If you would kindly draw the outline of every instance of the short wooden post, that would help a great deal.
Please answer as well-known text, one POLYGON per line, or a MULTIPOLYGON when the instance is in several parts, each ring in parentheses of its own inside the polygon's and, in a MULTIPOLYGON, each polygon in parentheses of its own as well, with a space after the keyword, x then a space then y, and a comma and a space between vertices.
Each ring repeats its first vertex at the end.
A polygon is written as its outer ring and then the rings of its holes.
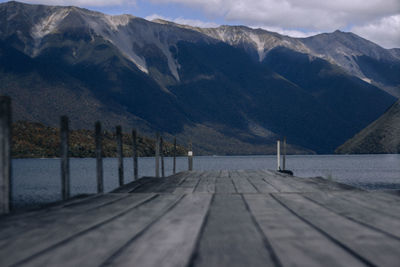
POLYGON ((157 131, 156 135, 155 152, 155 175, 157 178, 160 177, 159 172, 159 165, 160 149, 160 135, 157 131))
POLYGON ((165 175, 164 162, 163 145, 163 139, 164 138, 160 137, 160 148, 161 164, 161 177, 163 177, 164 179, 165 175))
POLYGON ((281 170, 280 163, 280 141, 278 138, 277 143, 277 169, 278 171, 281 170))
POLYGON ((70 196, 70 178, 69 155, 69 120, 67 116, 62 116, 60 120, 60 137, 61 145, 60 149, 61 155, 61 172, 62 198, 63 200, 67 200, 70 196))
POLYGON ((176 174, 176 137, 174 137, 174 141, 173 156, 173 174, 176 174))
POLYGON ((95 124, 95 135, 96 155, 96 163, 97 183, 97 192, 99 193, 103 193, 104 191, 103 172, 103 168, 102 147, 102 138, 103 140, 101 123, 98 120, 95 124))
POLYGON ((12 165, 11 156, 11 101, 10 97, 6 96, 0 96, 0 214, 5 214, 10 212, 11 206, 11 170, 12 172, 11 163, 12 165))
POLYGON ((122 127, 120 126, 116 126, 116 130, 117 146, 118 167, 119 186, 123 186, 124 184, 124 176, 123 157, 123 152, 122 133, 122 127))
POLYGON ((138 162, 137 137, 137 132, 134 128, 132 131, 132 148, 133 166, 133 171, 134 175, 133 179, 136 180, 138 179, 138 162))
POLYGON ((192 147, 192 143, 191 140, 189 144, 188 159, 188 170, 191 171, 193 170, 193 154, 192 147))
POLYGON ((285 135, 283 142, 283 156, 282 169, 285 170, 286 170, 286 137, 285 135))

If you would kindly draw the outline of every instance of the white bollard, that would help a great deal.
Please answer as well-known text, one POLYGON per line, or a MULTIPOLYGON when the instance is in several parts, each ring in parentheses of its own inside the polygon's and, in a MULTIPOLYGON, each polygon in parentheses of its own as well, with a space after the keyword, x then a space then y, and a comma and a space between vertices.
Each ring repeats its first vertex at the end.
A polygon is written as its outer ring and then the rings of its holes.
POLYGON ((280 163, 280 140, 278 140, 277 143, 277 169, 278 171, 281 170, 280 163))

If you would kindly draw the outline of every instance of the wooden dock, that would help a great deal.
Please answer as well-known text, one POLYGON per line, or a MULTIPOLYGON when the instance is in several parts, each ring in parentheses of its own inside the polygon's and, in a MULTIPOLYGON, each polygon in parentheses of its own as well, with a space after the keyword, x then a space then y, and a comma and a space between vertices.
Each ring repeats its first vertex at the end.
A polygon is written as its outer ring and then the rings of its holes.
POLYGON ((57 205, 26 213, 6 215, 0 218, 0 266, 152 266, 202 266, 206 267, 243 266, 400 266, 400 196, 394 193, 368 192, 319 178, 300 178, 287 176, 272 171, 261 170, 257 171, 198 171, 184 172, 165 178, 142 178, 111 193, 94 195, 83 199, 72 199, 57 205))

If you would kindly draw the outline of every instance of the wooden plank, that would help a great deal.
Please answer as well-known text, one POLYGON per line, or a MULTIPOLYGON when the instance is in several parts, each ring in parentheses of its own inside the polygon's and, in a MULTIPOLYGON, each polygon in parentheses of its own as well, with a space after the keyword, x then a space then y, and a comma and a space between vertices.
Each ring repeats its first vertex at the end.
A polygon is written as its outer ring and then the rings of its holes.
POLYGON ((137 133, 136 129, 133 129, 132 132, 132 149, 133 167, 133 179, 134 181, 139 179, 138 172, 138 156, 137 139, 137 133))
POLYGON ((218 193, 237 193, 237 190, 236 190, 232 180, 229 176, 229 172, 227 171, 221 171, 220 174, 215 181, 216 185, 215 186, 215 192, 218 193))
POLYGON ((245 176, 243 171, 231 171, 230 174, 230 176, 238 193, 256 193, 258 192, 254 185, 250 183, 246 177, 245 176))
POLYGON ((257 222, 273 248, 283 266, 320 266, 323 262, 323 266, 365 266, 363 263, 315 229, 294 215, 269 195, 251 194, 253 195, 243 195, 246 201, 257 222))
POLYGON ((276 263, 271 256, 272 251, 268 250, 265 240, 253 222, 251 216, 246 207, 240 194, 215 194, 210 209, 208 217, 201 236, 193 259, 190 265, 195 267, 204 266, 208 267, 227 266, 233 267, 238 266, 250 266, 254 267, 261 266, 276 266, 276 263))
POLYGON ((160 177, 159 165, 160 163, 160 134, 158 131, 156 134, 155 152, 155 177, 158 178, 160 177))
POLYGON ((161 164, 161 177, 164 178, 165 176, 164 159, 164 150, 163 145, 164 147, 163 142, 164 144, 163 139, 163 138, 161 135, 160 140, 160 148, 161 164))
POLYGON ((320 191, 347 190, 357 190, 356 188, 346 185, 323 179, 313 178, 302 178, 274 172, 264 170, 260 173, 265 173, 264 180, 276 188, 281 192, 316 192, 320 191))
MULTIPOLYGON (((108 223, 86 232, 58 245, 31 258, 24 263, 28 266, 91 266, 100 266, 115 254, 127 247, 133 241, 139 241, 141 234, 149 232, 148 228, 152 229, 151 225, 157 222, 160 218, 180 201, 181 196, 168 194, 169 195, 161 195, 115 219, 108 223)), ((151 255, 155 251, 151 249, 147 252, 151 255)), ((132 261, 125 264, 132 265, 132 261)), ((175 231, 169 234, 174 235, 175 231)), ((145 266, 140 264, 136 266, 145 266)))
POLYGON ((210 203, 211 195, 207 194, 190 194, 185 196, 183 200, 142 235, 118 253, 113 256, 105 265, 125 266, 142 266, 155 267, 162 266, 169 267, 181 266, 183 267, 188 265, 210 203))
POLYGON ((131 194, 130 196, 114 203, 82 214, 75 215, 68 213, 60 216, 55 220, 48 221, 44 219, 40 219, 41 227, 30 230, 5 239, 0 240, 0 257, 4 265, 8 265, 16 263, 53 246, 67 239, 80 234, 88 230, 109 222, 133 209, 139 205, 147 201, 155 196, 154 194, 131 194))
POLYGON ((369 265, 382 266, 397 266, 400 261, 400 241, 389 236, 341 216, 319 205, 312 202, 297 194, 273 194, 274 199, 275 198, 292 212, 324 233, 339 245, 343 247, 369 265))
POLYGON ((60 144, 61 166, 61 192, 62 198, 63 200, 67 200, 70 196, 70 175, 69 152, 69 120, 67 116, 61 116, 60 121, 60 144))
POLYGON ((341 197, 348 201, 354 202, 361 206, 369 209, 373 212, 377 213, 381 213, 394 218, 400 219, 400 203, 397 203, 398 196, 391 194, 376 192, 371 192, 365 191, 367 192, 359 192, 356 196, 348 192, 341 192, 341 197))
POLYGON ((11 191, 12 187, 11 185, 12 181, 11 176, 12 167, 11 150, 11 133, 12 129, 11 106, 11 98, 7 96, 0 96, 0 214, 6 214, 10 212, 11 204, 11 191))
POLYGON ((259 193, 268 193, 277 192, 279 191, 270 184, 265 181, 261 175, 257 175, 248 171, 244 171, 243 174, 246 178, 256 189, 259 193))
MULTIPOLYGON (((338 193, 334 194, 325 192, 316 192, 310 193, 301 194, 305 197, 312 200, 342 216, 349 218, 356 221, 375 228, 390 235, 392 235, 400 239, 400 219, 397 219, 391 216, 388 216, 380 210, 374 210, 369 207, 374 205, 374 201, 368 201, 368 206, 359 205, 357 202, 342 198, 343 193, 338 193)), ((353 193, 353 200, 363 193, 353 193)), ((391 207, 386 205, 385 209, 390 213, 391 207)))
POLYGON ((188 176, 181 182, 183 183, 178 184, 175 190, 174 189, 174 193, 181 194, 188 193, 192 193, 197 185, 200 181, 201 175, 204 173, 200 171, 191 171, 187 173, 188 176))
POLYGON ((123 186, 124 184, 124 168, 123 161, 124 163, 123 156, 123 151, 122 132, 122 127, 120 126, 116 126, 116 130, 117 148, 118 168, 119 186, 123 186))
POLYGON ((177 146, 176 141, 176 137, 174 137, 174 141, 173 152, 173 175, 177 174, 176 173, 176 153, 177 149, 176 144, 177 146))
POLYGON ((201 177, 201 179, 194 191, 196 193, 215 193, 216 180, 218 175, 219 175, 219 171, 207 171, 203 177, 201 177))
POLYGON ((275 173, 268 171, 263 170, 259 170, 251 173, 255 175, 258 175, 268 184, 280 192, 295 192, 299 191, 286 179, 285 180, 281 179, 275 173))
POLYGON ((103 140, 101 124, 98 120, 95 124, 95 139, 96 163, 96 167, 97 187, 97 193, 102 193, 104 192, 103 173, 103 160, 102 156, 103 152, 102 147, 102 138, 103 140))

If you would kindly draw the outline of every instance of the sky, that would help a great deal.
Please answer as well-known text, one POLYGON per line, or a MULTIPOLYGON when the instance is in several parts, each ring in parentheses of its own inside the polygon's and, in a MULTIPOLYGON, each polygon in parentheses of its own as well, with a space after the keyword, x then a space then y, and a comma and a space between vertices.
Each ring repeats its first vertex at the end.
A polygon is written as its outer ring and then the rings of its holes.
POLYGON ((108 14, 116 15, 121 14, 128 14, 149 19, 161 18, 183 24, 204 27, 217 27, 221 25, 244 25, 254 28, 260 28, 295 37, 305 37, 324 32, 332 32, 336 30, 351 31, 386 48, 400 48, 400 0, 146 0, 22 0, 26 3, 60 5, 72 5, 99 11, 108 14))

